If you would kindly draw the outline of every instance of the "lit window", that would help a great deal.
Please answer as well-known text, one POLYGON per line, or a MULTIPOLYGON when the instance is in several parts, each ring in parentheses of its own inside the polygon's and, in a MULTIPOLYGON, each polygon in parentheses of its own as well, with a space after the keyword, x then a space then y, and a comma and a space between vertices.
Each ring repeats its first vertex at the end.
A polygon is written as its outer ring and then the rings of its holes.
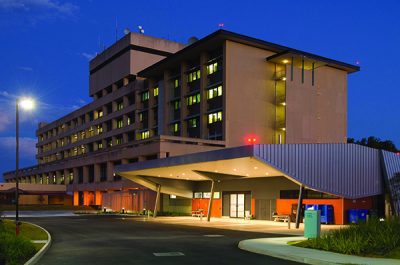
POLYGON ((174 101, 173 105, 174 103, 174 110, 179 110, 180 108, 180 101, 178 100, 176 101, 174 101))
POLYGON ((81 148, 81 152, 82 154, 86 153, 86 149, 84 145, 81 145, 80 150, 81 148))
POLYGON ((117 121, 117 128, 122 128, 123 126, 123 120, 121 119, 117 121))
POLYGON ((100 134, 103 132, 103 128, 102 125, 97 125, 97 133, 100 134))
POLYGON ((217 112, 208 114, 208 124, 211 124, 217 122, 222 121, 222 111, 217 112))
POLYGON ((214 63, 213 63, 209 65, 207 65, 207 74, 212 74, 218 71, 218 63, 216 62, 214 63))
POLYGON ((143 92, 141 95, 141 102, 144 102, 148 100, 149 98, 149 91, 145 91, 147 92, 143 92))
POLYGON ((116 143, 117 145, 122 144, 122 139, 123 141, 122 137, 118 137, 117 139, 116 137, 116 143))
POLYGON ((200 103, 200 93, 193 95, 186 98, 187 102, 187 105, 190 106, 194 104, 196 104, 200 103))
POLYGON ((143 117, 144 117, 143 113, 139 113, 139 121, 142 122, 143 121, 143 117))
POLYGON ((104 148, 103 147, 103 146, 102 142, 98 142, 97 144, 97 148, 100 149, 104 148))
POLYGON ((77 134, 73 134, 71 137, 71 142, 73 143, 77 141, 78 139, 78 135, 77 134))
POLYGON ((101 118, 99 117, 103 117, 103 112, 101 109, 98 113, 98 117, 101 118))
POLYGON ((189 128, 196 128, 197 126, 197 119, 195 118, 191 119, 189 119, 188 122, 189 128))
POLYGON ((93 126, 90 126, 88 131, 88 135, 91 136, 95 135, 94 134, 94 131, 93 126))
POLYGON ((117 110, 122 110, 124 106, 123 107, 123 102, 121 101, 122 102, 118 102, 117 105, 117 110))
POLYGON ((220 96, 222 96, 222 86, 219 86, 208 90, 207 93, 207 98, 210 99, 220 96))
POLYGON ((156 87, 153 89, 153 93, 154 97, 157 97, 159 94, 159 89, 160 88, 156 87))
POLYGON ((142 132, 141 133, 141 139, 146 139, 150 137, 150 132, 148 131, 144 131, 142 132))
POLYGON ((80 135, 81 139, 85 139, 85 131, 81 131, 83 132, 80 132, 80 135))
POLYGON ((75 147, 74 146, 72 155, 75 156, 78 154, 78 149, 79 148, 75 147))
POLYGON ((174 88, 178 88, 179 86, 179 79, 175 79, 174 82, 174 88))
POLYGON ((176 123, 172 124, 171 128, 172 126, 172 132, 177 133, 175 132, 179 132, 179 123, 176 123))
POLYGON ((194 71, 189 73, 188 76, 188 82, 192 82, 196 80, 200 79, 200 70, 196 70, 194 71))

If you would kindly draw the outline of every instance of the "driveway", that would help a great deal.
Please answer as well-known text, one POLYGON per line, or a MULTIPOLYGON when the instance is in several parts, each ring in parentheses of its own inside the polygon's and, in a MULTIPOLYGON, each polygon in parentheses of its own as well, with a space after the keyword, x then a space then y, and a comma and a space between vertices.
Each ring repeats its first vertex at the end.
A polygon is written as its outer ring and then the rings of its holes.
POLYGON ((64 264, 110 264, 114 265, 120 264, 219 264, 300 264, 293 262, 243 251, 237 248, 238 242, 245 239, 275 237, 280 235, 272 234, 201 227, 147 221, 141 217, 99 216, 82 215, 73 217, 63 217, 21 218, 24 220, 33 222, 42 226, 51 233, 53 240, 52 246, 38 263, 43 265, 64 264))

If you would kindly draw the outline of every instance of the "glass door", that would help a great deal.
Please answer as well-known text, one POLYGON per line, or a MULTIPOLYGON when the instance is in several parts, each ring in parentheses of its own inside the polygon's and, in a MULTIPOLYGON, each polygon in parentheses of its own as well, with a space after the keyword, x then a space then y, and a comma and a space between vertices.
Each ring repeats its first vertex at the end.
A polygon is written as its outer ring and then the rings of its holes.
POLYGON ((230 217, 237 218, 244 218, 245 216, 245 194, 230 194, 230 217))
POLYGON ((230 217, 237 217, 237 194, 231 194, 230 197, 230 217))

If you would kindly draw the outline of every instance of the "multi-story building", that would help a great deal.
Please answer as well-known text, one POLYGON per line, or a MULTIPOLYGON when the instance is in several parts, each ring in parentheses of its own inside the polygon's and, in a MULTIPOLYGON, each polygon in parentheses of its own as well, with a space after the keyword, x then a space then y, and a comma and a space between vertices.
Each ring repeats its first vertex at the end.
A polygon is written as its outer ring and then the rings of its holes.
MULTIPOLYGON (((347 137, 347 74, 359 71, 359 67, 305 52, 226 31, 219 30, 199 40, 192 38, 187 45, 130 32, 90 62, 90 80, 89 95, 93 98, 93 102, 51 123, 41 123, 37 131, 38 165, 21 170, 19 178, 21 182, 66 185, 76 205, 104 205, 115 210, 153 208, 163 211, 188 211, 206 208, 204 202, 210 203, 208 210, 215 216, 243 217, 245 211, 261 219, 270 218, 272 210, 290 212, 289 201, 299 194, 298 186, 308 188, 309 198, 328 199, 337 209, 335 223, 343 223, 346 200, 368 197, 355 203, 372 209, 374 196, 382 193, 380 184, 374 188, 365 187, 364 191, 356 194, 351 190, 344 192, 338 187, 331 189, 327 187, 337 180, 307 182, 302 177, 287 171, 291 159, 304 159, 301 165, 310 167, 316 160, 309 160, 310 155, 324 157, 328 160, 344 151, 339 157, 347 157, 349 150, 361 148, 345 144, 347 137), (259 161, 270 161, 266 154, 282 156, 286 149, 293 149, 286 159, 288 165, 265 165, 259 161), (216 206, 211 211, 210 197, 214 198, 216 206), (276 146, 275 151, 265 151, 268 146, 276 146), (266 171, 256 174, 250 171, 259 169, 266 171), (344 145, 346 150, 336 148, 344 145), (338 153, 329 154, 331 149, 338 153), (211 191, 208 183, 211 179, 211 191)), ((378 166, 367 176, 374 180, 382 175, 378 166)), ((336 178, 351 173, 338 171, 333 175, 325 171, 327 177, 336 178)), ((8 183, 16 180, 13 171, 3 174, 8 183)), ((363 155, 359 162, 363 164, 371 157, 363 155)), ((315 178, 325 178, 313 172, 315 178)), ((361 173, 351 177, 361 178, 361 173)))

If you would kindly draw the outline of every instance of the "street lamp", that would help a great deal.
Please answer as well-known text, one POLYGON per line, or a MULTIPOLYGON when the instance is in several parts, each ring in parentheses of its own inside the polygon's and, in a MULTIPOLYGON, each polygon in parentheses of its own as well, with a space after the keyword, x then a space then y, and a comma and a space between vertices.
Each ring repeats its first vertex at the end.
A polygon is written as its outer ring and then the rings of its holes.
POLYGON ((19 165, 19 107, 20 107, 25 110, 30 110, 34 108, 35 104, 33 99, 28 98, 24 98, 18 99, 17 97, 16 102, 16 168, 15 172, 16 188, 15 194, 16 200, 15 199, 16 207, 16 219, 15 217, 16 225, 16 234, 18 237, 19 233, 19 181, 18 177, 19 165))

